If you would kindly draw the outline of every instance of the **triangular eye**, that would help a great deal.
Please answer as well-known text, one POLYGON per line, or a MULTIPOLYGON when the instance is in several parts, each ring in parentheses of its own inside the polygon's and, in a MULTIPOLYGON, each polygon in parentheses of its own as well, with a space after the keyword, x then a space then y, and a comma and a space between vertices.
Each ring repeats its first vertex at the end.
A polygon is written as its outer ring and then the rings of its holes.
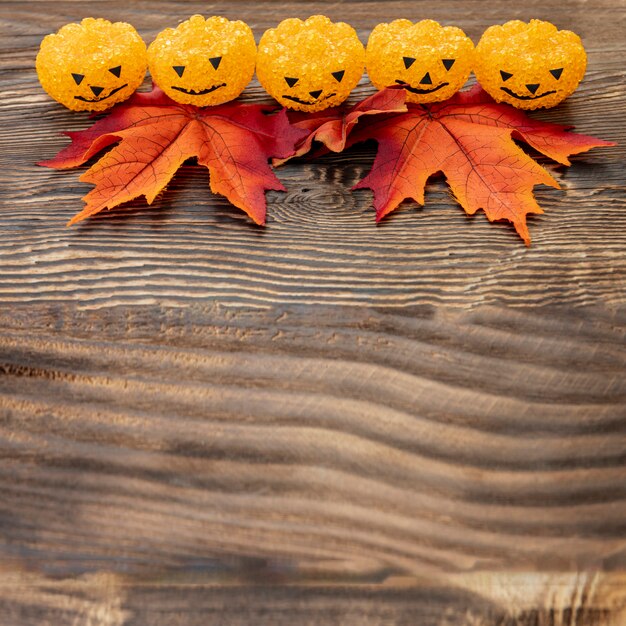
POLYGON ((449 71, 454 64, 455 63, 455 59, 442 59, 442 62, 445 68, 445 69, 449 71))
POLYGON ((344 76, 345 72, 345 70, 340 70, 342 71, 332 72, 332 76, 339 82, 341 82, 344 76))
POLYGON ((220 64, 222 58, 221 56, 219 57, 214 57, 209 59, 210 62, 216 71, 217 70, 220 64))
POLYGON ((295 78, 285 77, 285 81, 286 81, 289 87, 294 87, 297 82, 298 82, 299 78, 295 78))
POLYGON ((72 76, 74 80, 77 85, 80 85, 83 80, 85 76, 81 74, 76 73, 72 73, 72 76))
POLYGON ((119 78, 121 74, 121 66, 117 66, 113 68, 108 69, 110 70, 108 71, 113 74, 115 76, 119 78))
POLYGON ((185 70, 185 66, 173 66, 172 69, 177 73, 179 77, 182 77, 185 70))
POLYGON ((550 70, 550 72, 554 77, 555 79, 559 80, 562 74, 563 70, 563 68, 558 68, 560 69, 556 69, 550 70))
POLYGON ((513 74, 501 70, 500 72, 502 79, 503 82, 505 82, 511 78, 513 74))
POLYGON ((403 57, 404 64, 406 69, 409 69, 413 64, 416 60, 415 58, 407 57, 403 57))

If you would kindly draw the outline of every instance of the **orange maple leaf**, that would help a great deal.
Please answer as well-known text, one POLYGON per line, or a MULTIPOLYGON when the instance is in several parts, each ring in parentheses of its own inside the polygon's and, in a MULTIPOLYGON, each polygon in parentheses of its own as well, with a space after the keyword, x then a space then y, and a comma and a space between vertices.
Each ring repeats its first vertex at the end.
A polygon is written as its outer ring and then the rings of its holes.
POLYGON ((469 215, 482 208, 490 221, 507 220, 513 223, 518 234, 530 246, 530 239, 525 215, 543 213, 533 195, 533 187, 539 183, 559 188, 558 182, 512 140, 522 140, 543 154, 564 165, 570 165, 569 156, 596 147, 614 145, 610 142, 567 131, 568 127, 530 119, 525 113, 506 104, 497 104, 478 85, 473 90, 458 93, 447 101, 430 105, 407 104, 408 112, 376 119, 356 129, 349 138, 348 145, 374 138, 379 147, 372 169, 354 188, 369 188, 373 190, 377 221, 395 209, 403 200, 411 198, 423 205, 425 184, 429 177, 438 172, 443 172, 455 197, 469 215))
POLYGON ((213 107, 200 108, 175 103, 156 87, 149 93, 137 93, 129 101, 114 108, 110 114, 86 130, 67 134, 73 142, 54 158, 39 164, 60 169, 79 166, 105 147, 118 143, 87 171, 80 176, 81 181, 92 183, 96 186, 85 197, 85 208, 70 220, 69 225, 143 195, 150 205, 186 159, 193 157, 209 169, 211 191, 225 196, 231 203, 245 211, 257 224, 264 224, 266 209, 265 190, 286 191, 267 163, 270 157, 285 158, 293 153, 295 144, 306 133, 289 125, 285 110, 275 113, 275 107, 250 104, 230 103, 213 107))
POLYGON ((292 111, 288 113, 289 120, 292 126, 307 132, 297 143, 294 154, 286 158, 272 160, 273 165, 279 165, 295 157, 299 157, 311 151, 314 141, 321 143, 328 150, 334 152, 340 152, 345 148, 349 136, 355 126, 363 116, 369 116, 393 113, 407 112, 407 108, 405 104, 405 90, 400 87, 391 87, 375 93, 347 109, 342 106, 330 108, 313 114, 296 111, 292 111))

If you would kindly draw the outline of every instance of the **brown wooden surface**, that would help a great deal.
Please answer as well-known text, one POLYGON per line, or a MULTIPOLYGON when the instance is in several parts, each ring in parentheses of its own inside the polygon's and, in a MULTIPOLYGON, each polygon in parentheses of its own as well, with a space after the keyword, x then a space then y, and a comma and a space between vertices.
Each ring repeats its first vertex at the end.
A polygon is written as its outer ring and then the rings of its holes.
MULTIPOLYGON (((144 626, 213 625, 625 626, 626 622, 626 147, 625 112, 626 5, 622 2, 354 2, 332 3, 232 2, 202 3, 126 2, 0 2, 0 134, 0 626, 144 626), (529 220, 533 246, 527 250, 508 224, 489 224, 483 214, 468 219, 438 179, 429 184, 425 208, 408 203, 376 228, 369 192, 348 192, 374 161, 372 147, 359 147, 345 155, 289 164, 277 171, 289 192, 268 194, 268 226, 258 229, 238 210, 209 192, 206 170, 187 164, 151 208, 139 202, 69 230, 64 227, 88 189, 75 171, 59 172, 33 166, 67 144, 58 131, 87 127, 87 115, 70 113, 44 95, 34 73, 35 52, 43 35, 89 14, 132 22, 146 40, 195 12, 245 19, 259 35, 285 17, 323 13, 352 22, 364 42, 375 23, 399 17, 430 18, 461 26, 476 42, 487 25, 538 16, 581 33, 589 54, 589 71, 578 92, 560 108, 536 114, 620 144, 575 158, 571 169, 544 162, 564 189, 535 189, 546 215, 529 220)), ((268 100, 255 81, 246 92, 248 100, 268 100)), ((355 92, 355 99, 372 91, 365 79, 355 92)))

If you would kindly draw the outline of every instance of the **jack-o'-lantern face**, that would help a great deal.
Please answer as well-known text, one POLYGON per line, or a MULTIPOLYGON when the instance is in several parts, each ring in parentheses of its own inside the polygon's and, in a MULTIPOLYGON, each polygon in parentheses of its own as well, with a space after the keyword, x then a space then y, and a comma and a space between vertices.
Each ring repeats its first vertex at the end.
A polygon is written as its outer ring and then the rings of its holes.
POLYGON ((85 18, 80 24, 74 23, 65 25, 55 34, 46 36, 42 42, 36 61, 36 68, 42 86, 51 97, 72 110, 101 111, 128 98, 142 82, 147 68, 146 47, 142 39, 130 24, 120 22, 112 23, 103 19, 85 18))
POLYGON ((406 88, 406 102, 421 103, 441 101, 449 98, 464 85, 472 69, 474 52, 474 45, 461 29, 454 27, 443 27, 433 20, 424 20, 414 24, 408 20, 400 19, 392 22, 376 25, 369 38, 366 53, 366 68, 372 82, 377 89, 399 84, 406 88))
POLYGON ((257 62, 257 75, 261 84, 279 103, 288 108, 302 111, 313 112, 341 104, 355 87, 363 74, 365 51, 354 29, 344 22, 334 23, 327 17, 317 15, 304 21, 294 18, 286 19, 275 28, 265 32, 260 41, 257 62))
POLYGON ((243 21, 230 21, 225 18, 216 16, 206 19, 200 15, 195 15, 174 29, 167 29, 161 32, 148 48, 149 67, 153 80, 169 97, 178 102, 202 107, 221 104, 238 97, 251 80, 254 73, 256 53, 256 46, 251 29, 243 21))
POLYGON ((485 31, 476 49, 475 73, 482 87, 498 102, 505 102, 522 109, 554 107, 574 91, 583 77, 586 69, 586 55, 580 38, 571 31, 560 31, 551 23, 532 19, 528 24, 515 20, 500 26, 492 26, 485 31))

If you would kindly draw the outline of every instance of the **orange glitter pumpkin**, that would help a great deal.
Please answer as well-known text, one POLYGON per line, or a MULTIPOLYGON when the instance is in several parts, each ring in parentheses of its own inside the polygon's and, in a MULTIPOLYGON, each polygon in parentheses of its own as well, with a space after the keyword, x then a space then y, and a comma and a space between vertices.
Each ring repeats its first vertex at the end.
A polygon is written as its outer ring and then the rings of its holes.
POLYGON ((441 101, 449 98, 465 84, 472 68, 474 57, 474 45, 461 29, 449 26, 444 27, 432 20, 424 20, 413 24, 410 20, 400 19, 392 22, 376 25, 369 38, 366 51, 366 68, 373 84, 379 89, 398 84, 406 88, 406 102, 421 103, 441 101))
POLYGON ((66 24, 55 34, 48 35, 43 39, 36 60, 36 70, 42 86, 49 95, 67 108, 78 111, 101 111, 130 97, 142 82, 147 68, 146 46, 136 30, 129 24, 122 22, 112 23, 104 19, 85 18, 79 23, 66 24))
POLYGON ((257 76, 264 89, 281 104, 287 108, 310 112, 320 111, 343 103, 363 75, 365 51, 354 29, 344 22, 333 23, 327 16, 315 15, 304 21, 294 18, 284 20, 275 28, 267 30, 261 37, 257 60, 257 76))
POLYGON ((241 21, 230 21, 223 17, 214 16, 206 19, 200 15, 194 15, 174 29, 169 28, 159 33, 148 49, 149 68, 154 81, 169 97, 178 102, 202 107, 222 104, 239 96, 253 77, 256 57, 256 46, 252 32, 248 25, 241 21))
POLYGON ((521 109, 532 109, 553 107, 573 93, 582 79, 586 69, 586 54, 580 38, 571 31, 559 30, 551 23, 539 20, 532 20, 528 23, 516 20, 492 27, 486 30, 476 48, 475 74, 482 87, 498 102, 505 102, 521 109))

